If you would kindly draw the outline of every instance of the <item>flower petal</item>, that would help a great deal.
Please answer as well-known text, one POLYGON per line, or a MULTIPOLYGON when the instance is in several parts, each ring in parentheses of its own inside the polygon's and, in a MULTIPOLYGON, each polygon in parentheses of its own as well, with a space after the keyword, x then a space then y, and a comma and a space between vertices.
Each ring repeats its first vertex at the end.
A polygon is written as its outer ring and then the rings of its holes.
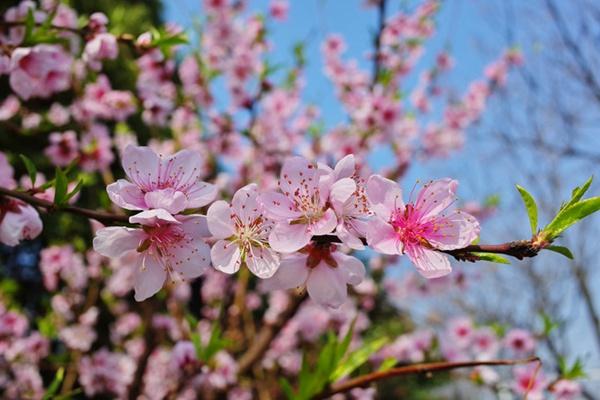
POLYGON ((422 220, 426 220, 439 214, 449 207, 456 199, 455 193, 458 185, 458 182, 449 178, 428 182, 420 192, 415 203, 415 208, 417 208, 422 215, 422 220))
POLYGON ((139 258, 140 261, 136 268, 134 278, 135 300, 139 302, 144 300, 156 294, 162 287, 166 278, 166 270, 156 257, 145 253, 144 256, 139 258))
POLYGON ((241 263, 241 255, 239 247, 234 242, 223 240, 218 240, 212 247, 210 254, 214 268, 221 271, 229 274, 233 274, 239 270, 241 263))
POLYGON ((344 203, 349 199, 356 190, 356 183, 353 179, 349 178, 344 178, 335 182, 332 186, 330 192, 330 200, 337 213, 339 214, 342 212, 344 203))
POLYGON ((343 304, 347 297, 347 287, 345 279, 345 274, 337 268, 332 268, 321 262, 319 265, 311 270, 307 282, 307 289, 309 296, 316 302, 327 307, 337 308, 343 304))
POLYGON ((133 184, 128 181, 123 179, 120 179, 115 182, 107 186, 106 190, 111 201, 122 208, 130 210, 142 210, 147 208, 144 198, 144 194, 137 185, 133 184))
POLYGON ((202 207, 212 202, 216 197, 218 193, 217 186, 202 181, 198 181, 193 185, 188 188, 185 192, 188 198, 188 202, 186 208, 197 208, 202 207))
POLYGON ((402 254, 403 246, 392 226, 379 218, 374 218, 369 225, 367 232, 367 242, 373 249, 381 253, 391 255, 402 254))
POLYGON ((309 231, 311 235, 323 235, 331 233, 335 229, 337 225, 337 218, 333 209, 327 209, 323 216, 317 221, 309 226, 309 231))
POLYGON ((154 209, 143 211, 130 217, 129 220, 130 223, 138 223, 142 225, 148 226, 152 226, 157 224, 161 222, 164 223, 164 222, 177 224, 181 223, 170 214, 170 213, 163 209, 154 209))
POLYGON ((285 160, 281 170, 280 181, 279 181, 281 190, 287 197, 293 194, 297 191, 301 194, 308 195, 309 198, 317 189, 319 182, 319 176, 317 166, 311 163, 303 157, 299 157, 290 157, 285 160))
POLYGON ((284 220, 288 220, 300 217, 302 215, 296 208, 292 201, 287 197, 280 193, 274 192, 266 192, 259 196, 259 201, 262 203, 265 214, 271 218, 279 221, 284 220))
POLYGON ((403 211, 405 206, 402 197, 402 191, 396 182, 378 175, 373 175, 368 179, 366 190, 368 198, 372 205, 373 211, 379 216, 386 221, 390 219, 392 211, 396 210, 403 211))
POLYGON ((308 226, 304 224, 289 224, 282 222, 275 225, 269 236, 269 243, 272 249, 278 252, 289 253, 294 252, 302 248, 308 244, 312 236, 308 229, 308 226))
POLYGON ((296 254, 296 255, 281 259, 279 267, 273 276, 264 281, 265 288, 271 290, 296 288, 305 285, 309 273, 309 269, 306 264, 307 259, 306 255, 300 254, 296 254))
POLYGON ((424 248, 420 246, 407 248, 407 255, 415 265, 419 273, 426 278, 431 279, 441 277, 450 273, 452 270, 448 257, 442 253, 424 248))
POLYGON ((124 149, 122 162, 124 171, 132 182, 145 191, 150 191, 157 187, 160 161, 156 153, 150 147, 129 145, 124 149))
POLYGON ((365 246, 359 236, 357 236, 352 232, 342 223, 337 226, 336 230, 336 234, 343 244, 353 249, 358 250, 363 250, 365 246))
POLYGON ((232 236, 235 232, 235 228, 232 216, 233 214, 231 206, 227 202, 220 200, 213 203, 209 208, 207 212, 207 221, 209 230, 214 237, 218 239, 224 239, 232 236))
POLYGON ((246 224, 250 223, 262 214, 262 203, 260 203, 256 184, 249 184, 239 189, 234 195, 232 199, 232 206, 235 212, 242 221, 246 224))
POLYGON ((356 171, 356 165, 355 158, 353 154, 348 154, 339 161, 336 165, 334 169, 334 174, 336 179, 349 178, 353 176, 356 171))
POLYGON ((148 192, 144 196, 145 203, 149 209, 163 209, 172 215, 176 215, 187 208, 187 199, 184 193, 180 191, 177 191, 171 188, 166 188, 148 192))
POLYGON ((169 187, 180 191, 185 192, 199 181, 202 170, 203 163, 202 159, 198 153, 194 151, 185 149, 180 151, 173 155, 164 157, 160 156, 160 170, 159 181, 162 187, 169 187))
POLYGON ((270 278, 277 270, 280 264, 280 259, 278 254, 274 251, 266 247, 251 246, 250 251, 246 256, 246 264, 248 268, 253 274, 262 279, 270 278))
POLYGON ((109 257, 118 257, 131 250, 135 250, 145 238, 144 232, 140 229, 135 229, 123 227, 106 227, 98 230, 93 240, 93 247, 95 251, 104 256, 109 257))
POLYGON ((346 283, 352 285, 356 285, 360 284, 363 280, 366 273, 364 264, 358 258, 341 253, 338 252, 333 255, 334 259, 338 262, 338 267, 344 274, 346 283))
POLYGON ((184 242, 179 245, 172 246, 165 255, 167 261, 172 267, 174 272, 179 275, 176 277, 183 280, 189 280, 197 277, 206 272, 210 265, 211 255, 210 247, 199 237, 190 237, 188 236, 184 242))
POLYGON ((471 244, 479 235, 480 227, 478 221, 471 215, 462 211, 454 211, 448 215, 432 220, 436 228, 434 232, 425 238, 436 248, 443 250, 450 250, 465 247, 471 244))

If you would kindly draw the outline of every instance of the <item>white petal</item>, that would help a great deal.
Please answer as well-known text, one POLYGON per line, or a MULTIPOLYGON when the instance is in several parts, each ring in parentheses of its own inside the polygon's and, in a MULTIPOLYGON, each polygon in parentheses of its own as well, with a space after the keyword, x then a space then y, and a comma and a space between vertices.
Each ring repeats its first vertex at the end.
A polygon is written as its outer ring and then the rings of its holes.
POLYGON ((305 285, 307 277, 308 277, 309 269, 306 264, 307 258, 305 255, 299 254, 282 259, 279 267, 275 273, 271 278, 265 280, 265 287, 272 290, 281 289, 288 289, 300 287, 305 285))
POLYGON ((448 274, 452 271, 448 256, 439 252, 427 249, 419 246, 414 248, 407 249, 407 255, 415 265, 419 273, 426 278, 431 279, 441 277, 448 274))
POLYGON ((159 223, 164 222, 177 224, 181 223, 170 214, 170 213, 163 209, 155 209, 153 210, 149 210, 143 211, 137 214, 130 217, 129 220, 130 223, 138 223, 142 225, 149 226, 153 226, 159 223))
POLYGON ((232 236, 235 232, 235 226, 232 217, 233 211, 230 205, 226 201, 220 200, 213 203, 209 208, 207 212, 207 221, 209 230, 214 237, 218 239, 223 239, 232 236))
POLYGON ((316 302, 322 305, 330 307, 337 308, 343 304, 347 297, 347 288, 345 280, 344 273, 336 268, 332 268, 321 262, 319 265, 311 270, 307 282, 307 290, 310 297, 316 302))
POLYGON ((144 300, 156 294, 162 287, 166 278, 166 272, 164 268, 154 256, 148 254, 144 254, 136 268, 134 278, 135 300, 139 302, 144 300))
POLYGON ((235 243, 224 240, 218 240, 212 247, 210 252, 213 265, 216 269, 229 274, 233 274, 239 270, 241 263, 241 255, 239 247, 235 243))
POLYGON ((291 253, 301 249, 309 243, 312 236, 308 230, 308 226, 303 224, 288 224, 283 222, 276 224, 269 236, 269 243, 272 249, 278 252, 287 253, 291 253))
POLYGON ((106 227, 98 230, 93 240, 93 246, 95 251, 104 256, 109 257, 118 257, 131 250, 135 250, 145 238, 144 232, 140 229, 136 229, 121 227, 106 227))
POLYGON ((246 256, 246 264, 248 268, 253 274, 262 279, 270 278, 278 269, 280 262, 279 255, 274 251, 265 247, 258 247, 252 246, 249 253, 246 256))

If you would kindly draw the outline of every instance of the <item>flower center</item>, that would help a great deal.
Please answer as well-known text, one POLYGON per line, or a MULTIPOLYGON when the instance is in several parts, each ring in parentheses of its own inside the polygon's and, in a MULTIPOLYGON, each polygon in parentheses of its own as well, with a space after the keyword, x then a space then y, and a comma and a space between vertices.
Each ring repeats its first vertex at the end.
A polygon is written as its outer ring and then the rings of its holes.
POLYGON ((420 213, 416 210, 412 204, 407 204, 403 213, 397 210, 392 214, 390 222, 394 229, 405 246, 418 245, 429 245, 426 237, 431 235, 435 231, 435 227, 433 223, 420 221, 420 213))

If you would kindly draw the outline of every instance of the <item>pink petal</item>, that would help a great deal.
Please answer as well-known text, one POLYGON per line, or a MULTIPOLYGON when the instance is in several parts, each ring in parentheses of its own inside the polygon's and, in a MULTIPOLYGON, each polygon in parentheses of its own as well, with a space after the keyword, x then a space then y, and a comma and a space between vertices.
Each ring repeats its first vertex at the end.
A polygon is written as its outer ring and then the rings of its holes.
POLYGON ((418 196, 415 206, 422 215, 423 220, 436 216, 446 209, 456 200, 455 193, 458 183, 456 180, 446 178, 439 180, 430 182, 424 185, 418 196))
POLYGON ((123 179, 119 179, 119 180, 107 186, 108 195, 112 202, 123 208, 130 210, 141 210, 147 208, 144 198, 144 194, 137 185, 131 183, 123 179))
POLYGON ((170 213, 163 209, 155 209, 153 210, 149 210, 143 211, 129 218, 129 223, 138 223, 142 225, 148 226, 152 226, 157 224, 166 222, 169 223, 179 224, 180 222, 171 215, 170 213))
POLYGON ((331 209, 327 209, 323 216, 317 221, 309 226, 309 230, 310 234, 315 235, 323 235, 331 233, 335 229, 337 225, 337 218, 334 211, 331 209))
POLYGON ((145 194, 144 199, 148 209, 163 209, 173 215, 177 214, 186 209, 187 207, 187 199, 184 193, 170 188, 152 191, 145 194))
POLYGON ((166 278, 166 272, 164 268, 156 257, 148 254, 144 254, 136 268, 134 278, 135 300, 139 302, 144 300, 156 294, 162 287, 166 278))
POLYGON ((198 181, 187 189, 185 192, 187 196, 188 200, 187 208, 197 208, 202 207, 212 202, 216 197, 218 193, 218 189, 215 185, 204 182, 198 181))
POLYGON ((311 195, 316 191, 319 183, 319 175, 316 166, 311 163, 307 160, 301 157, 290 157, 285 160, 281 170, 280 181, 280 187, 283 193, 287 196, 293 195, 295 191, 299 190, 299 193, 311 195))
POLYGON ((288 257, 281 260, 279 267, 275 273, 271 278, 265 280, 265 287, 270 290, 287 289, 296 288, 305 285, 309 270, 306 264, 307 259, 306 255, 299 254, 288 257))
POLYGON ((203 215, 193 214, 189 215, 183 215, 177 216, 177 220, 181 223, 181 227, 188 236, 192 238, 207 238, 211 236, 211 233, 208 228, 207 217, 203 215))
POLYGON ((391 215, 392 211, 397 210, 403 211, 405 206, 402 197, 402 192, 397 183, 379 175, 373 175, 368 179, 366 190, 368 198, 372 205, 373 211, 385 221, 389 220, 391 215))
POLYGON ((269 243, 272 249, 278 252, 289 253, 294 252, 304 247, 310 242, 312 235, 309 231, 307 225, 303 224, 289 224, 282 222, 275 225, 269 236, 269 243))
POLYGON ((322 305, 334 308, 337 308, 343 304, 347 297, 347 288, 345 278, 345 274, 337 268, 332 268, 321 262, 319 265, 311 270, 306 284, 308 293, 312 300, 322 305))
POLYGON ((332 204, 338 214, 342 212, 344 203, 351 197, 356 190, 356 184, 354 180, 350 178, 344 178, 337 181, 332 185, 329 196, 332 204))
POLYGON ((211 255, 210 247, 199 237, 189 237, 179 245, 171 247, 166 255, 166 260, 181 280, 189 280, 197 277, 206 272, 210 265, 211 255))
POLYGON ((367 233, 367 243, 375 250, 384 254, 393 255, 402 254, 403 246, 392 226, 379 218, 374 218, 369 225, 367 233))
POLYGON ((353 176, 356 171, 356 167, 355 158, 353 154, 349 154, 341 159, 336 165, 334 169, 334 174, 336 179, 349 178, 353 176))
POLYGON ((269 217, 276 220, 286 220, 298 218, 302 215, 299 211, 297 211, 293 203, 287 197, 280 193, 274 192, 267 192, 260 195, 259 200, 263 205, 265 214, 269 217))
POLYGON ((262 204, 259 200, 256 184, 249 184, 239 189, 234 195, 232 199, 232 206, 239 218, 245 223, 249 223, 253 221, 262 214, 262 204))
POLYGON ((213 203, 209 208, 207 212, 207 217, 208 227, 213 236, 218 239, 224 239, 232 236, 235 232, 235 228, 232 216, 232 209, 228 203, 222 200, 220 200, 213 203))
POLYGON ((198 152, 187 150, 182 150, 171 156, 165 157, 160 159, 160 170, 159 181, 164 185, 180 191, 185 192, 194 185, 199 182, 203 167, 203 161, 198 152))
POLYGON ((262 279, 270 278, 277 270, 280 264, 279 255, 274 251, 268 248, 251 246, 250 251, 246 256, 246 264, 248 268, 253 274, 262 279))
POLYGON ((472 243, 479 235, 480 228, 477 220, 469 214, 461 211, 454 211, 448 215, 432 220, 436 228, 435 232, 425 238, 436 248, 443 250, 449 250, 466 247, 472 243))
POLYGON ((448 257, 442 253, 424 248, 420 246, 416 247, 407 248, 407 255, 415 265, 419 273, 426 278, 431 279, 441 277, 450 273, 452 270, 448 257))
POLYGON ((241 255, 239 247, 234 242, 223 240, 218 240, 213 246, 210 252, 213 265, 216 269, 229 274, 233 274, 239 270, 241 263, 241 255))
POLYGON ((353 233, 343 224, 338 224, 336 230, 336 234, 343 244, 353 249, 358 250, 364 250, 364 245, 361 239, 353 233))
POLYGON ((140 229, 136 229, 121 227, 106 227, 98 230, 93 240, 93 247, 95 251, 104 256, 109 257, 118 257, 128 251, 135 250, 145 238, 144 232, 140 229))
POLYGON ((128 145, 124 151, 122 160, 123 168, 130 180, 143 190, 148 191, 155 189, 158 185, 159 159, 155 152, 148 147, 128 145))
POLYGON ((366 273, 364 264, 360 260, 355 257, 351 256, 338 252, 333 255, 334 259, 338 262, 338 267, 344 274, 346 283, 352 285, 356 285, 360 284, 363 280, 366 273))

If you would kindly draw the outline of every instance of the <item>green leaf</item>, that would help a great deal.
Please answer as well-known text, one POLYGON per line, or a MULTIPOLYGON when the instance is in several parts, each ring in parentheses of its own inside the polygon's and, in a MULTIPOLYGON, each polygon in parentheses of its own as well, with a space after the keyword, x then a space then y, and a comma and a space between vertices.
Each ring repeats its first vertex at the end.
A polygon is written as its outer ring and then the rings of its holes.
POLYGON ((282 389, 287 398, 291 400, 296 398, 296 395, 290 383, 287 379, 283 377, 279 379, 281 389, 282 389))
POLYGON ((572 260, 574 259, 574 257, 571 251, 566 247, 562 246, 553 245, 551 246, 547 246, 545 249, 561 254, 566 257, 572 260))
POLYGON ((510 261, 506 258, 505 257, 498 254, 492 253, 487 253, 473 252, 472 254, 478 257, 479 260, 503 264, 510 264, 510 261))
POLYGON ((561 207, 561 209, 563 209, 571 206, 580 201, 580 200, 589 188, 593 180, 593 176, 592 176, 580 187, 576 187, 572 192, 572 196, 570 200, 561 207))
POLYGON ((80 191, 83 186, 83 180, 79 180, 77 184, 73 190, 66 195, 65 202, 67 202, 72 198, 80 191))
POLYGON ((68 187, 68 180, 65 174, 60 168, 56 168, 55 181, 55 190, 54 203, 58 205, 64 204, 66 198, 68 187))
POLYGON ((368 360, 370 356, 376 352, 388 342, 388 338, 382 337, 366 343, 343 360, 333 372, 330 376, 330 380, 334 382, 344 377, 349 375, 368 360))
POLYGON ((536 235, 537 231, 538 218, 538 214, 537 205, 533 196, 522 187, 520 185, 516 185, 517 188, 521 196, 526 207, 531 227, 532 235, 536 235))
POLYGON ((550 316, 544 313, 545 314, 541 314, 543 325, 543 336, 547 336, 553 331, 559 327, 559 324, 553 321, 550 317, 550 316))
POLYGON ((392 368, 396 365, 398 361, 396 358, 392 357, 385 359, 380 366, 377 371, 380 372, 386 371, 392 368))
POLYGON ((31 181, 32 188, 35 187, 35 183, 37 175, 37 170, 35 166, 31 160, 29 158, 22 154, 19 155, 19 156, 24 164, 28 173, 28 175, 31 181))
POLYGON ((346 353, 348 349, 353 336, 356 321, 357 317, 355 317, 352 322, 348 330, 348 331, 342 341, 338 347, 336 357, 336 364, 343 358, 346 353))
POLYGON ((558 214, 543 230, 545 235, 548 240, 553 240, 565 230, 580 220, 597 211, 600 210, 600 197, 593 197, 578 202, 561 210, 558 214))
POLYGON ((58 369, 52 382, 49 386, 47 391, 46 392, 43 397, 43 400, 49 400, 53 398, 56 393, 57 393, 64 378, 64 367, 63 369, 62 367, 58 369))

